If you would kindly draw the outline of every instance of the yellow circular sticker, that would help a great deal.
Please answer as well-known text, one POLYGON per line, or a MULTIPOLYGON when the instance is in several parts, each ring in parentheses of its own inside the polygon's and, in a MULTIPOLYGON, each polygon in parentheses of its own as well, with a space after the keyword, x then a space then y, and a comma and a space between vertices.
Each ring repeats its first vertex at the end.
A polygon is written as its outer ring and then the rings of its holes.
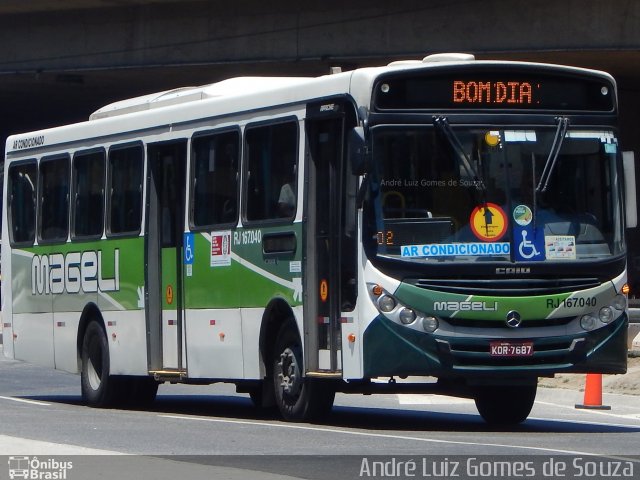
POLYGON ((322 279, 320 283, 320 297, 322 301, 323 302, 327 302, 326 301, 328 297, 328 284, 326 280, 322 279))
POLYGON ((172 304, 174 295, 173 294, 173 290, 172 285, 168 284, 166 288, 166 301, 168 305, 172 304))
POLYGON ((472 212, 470 218, 470 226, 472 231, 476 237, 483 241, 497 241, 503 237, 506 232, 508 223, 507 216, 500 206, 493 203, 487 203, 477 207, 472 212))

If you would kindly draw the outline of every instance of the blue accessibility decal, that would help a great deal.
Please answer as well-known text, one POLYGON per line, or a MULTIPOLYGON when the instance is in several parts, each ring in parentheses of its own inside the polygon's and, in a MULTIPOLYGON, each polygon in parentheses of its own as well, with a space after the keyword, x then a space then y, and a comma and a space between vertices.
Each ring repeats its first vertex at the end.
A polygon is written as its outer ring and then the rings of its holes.
POLYGON ((513 251, 516 261, 545 261, 545 248, 544 227, 534 229, 531 225, 523 226, 513 225, 513 240, 514 246, 513 251))
POLYGON ((184 250, 184 265, 192 265, 194 262, 195 251, 194 238, 194 233, 185 233, 184 236, 183 246, 184 250))

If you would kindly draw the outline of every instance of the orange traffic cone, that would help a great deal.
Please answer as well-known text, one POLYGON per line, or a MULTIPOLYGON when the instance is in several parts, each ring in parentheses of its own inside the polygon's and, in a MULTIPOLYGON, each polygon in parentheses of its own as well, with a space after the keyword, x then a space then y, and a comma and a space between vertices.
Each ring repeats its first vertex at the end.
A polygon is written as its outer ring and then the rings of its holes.
POLYGON ((590 373, 586 375, 586 380, 584 396, 584 404, 575 404, 575 408, 586 409, 610 410, 611 406, 606 406, 602 404, 602 374, 590 373))

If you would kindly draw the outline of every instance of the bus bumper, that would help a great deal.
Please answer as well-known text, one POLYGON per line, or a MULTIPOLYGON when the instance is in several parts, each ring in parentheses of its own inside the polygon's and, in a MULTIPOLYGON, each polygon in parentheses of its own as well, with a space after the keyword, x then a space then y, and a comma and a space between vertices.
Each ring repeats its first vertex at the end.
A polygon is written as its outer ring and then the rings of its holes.
POLYGON ((399 326, 380 315, 368 326, 363 339, 363 355, 364 377, 369 378, 393 376, 432 376, 442 378, 479 377, 485 376, 498 377, 529 377, 548 376, 558 373, 589 373, 624 374, 627 368, 627 343, 628 317, 624 313, 619 319, 604 327, 579 335, 528 337, 523 329, 521 340, 533 342, 533 355, 525 357, 491 357, 490 352, 490 341, 503 340, 498 336, 493 337, 445 336, 423 333, 399 326))

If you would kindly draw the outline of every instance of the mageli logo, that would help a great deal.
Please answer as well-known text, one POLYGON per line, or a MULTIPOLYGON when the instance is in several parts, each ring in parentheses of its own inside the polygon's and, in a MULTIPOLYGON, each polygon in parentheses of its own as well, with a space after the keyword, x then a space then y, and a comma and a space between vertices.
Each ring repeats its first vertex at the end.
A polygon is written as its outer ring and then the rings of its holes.
POLYGON ((69 293, 118 291, 120 286, 119 265, 119 249, 114 249, 113 278, 103 278, 103 272, 102 251, 69 252, 65 255, 60 253, 47 255, 35 255, 32 260, 31 270, 32 290, 32 295, 41 295, 69 293))

